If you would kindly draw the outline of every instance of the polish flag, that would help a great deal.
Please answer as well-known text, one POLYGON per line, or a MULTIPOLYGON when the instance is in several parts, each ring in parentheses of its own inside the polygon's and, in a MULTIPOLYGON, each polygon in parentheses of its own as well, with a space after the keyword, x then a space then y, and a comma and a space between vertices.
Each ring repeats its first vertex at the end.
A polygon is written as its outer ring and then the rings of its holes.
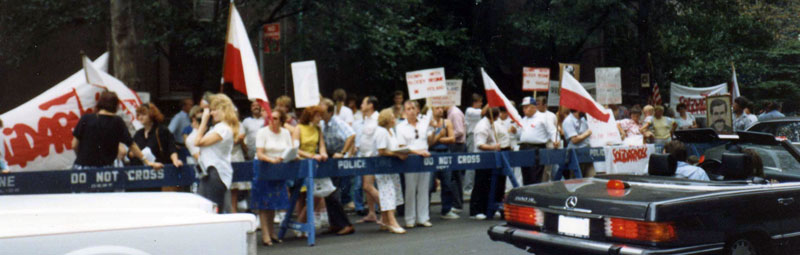
POLYGON ((249 100, 256 100, 267 113, 266 122, 270 121, 271 109, 258 68, 257 62, 243 22, 234 4, 231 1, 230 8, 230 12, 226 43, 224 55, 223 76, 222 83, 228 82, 233 84, 234 89, 246 95, 249 100))
POLYGON ((594 118, 603 122, 609 122, 610 114, 604 112, 604 107, 597 103, 583 87, 573 76, 566 72, 564 72, 560 92, 560 105, 572 109, 587 113, 594 118))
POLYGON ((512 119, 517 125, 522 126, 520 121, 521 117, 515 107, 506 97, 500 90, 494 81, 488 75, 483 68, 481 68, 482 76, 483 81, 487 97, 487 100, 490 107, 505 107, 509 115, 512 119))

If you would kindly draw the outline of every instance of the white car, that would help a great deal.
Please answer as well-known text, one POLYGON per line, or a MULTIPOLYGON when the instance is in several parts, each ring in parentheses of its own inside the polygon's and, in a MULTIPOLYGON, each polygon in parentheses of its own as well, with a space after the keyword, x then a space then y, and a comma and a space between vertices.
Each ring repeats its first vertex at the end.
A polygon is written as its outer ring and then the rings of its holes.
POLYGON ((256 218, 251 214, 216 214, 218 207, 205 198, 190 193, 150 192, 125 193, 62 194, 54 195, 18 195, 0 196, 0 248, 4 254, 57 254, 80 255, 117 254, 129 255, 162 254, 256 254, 256 218))

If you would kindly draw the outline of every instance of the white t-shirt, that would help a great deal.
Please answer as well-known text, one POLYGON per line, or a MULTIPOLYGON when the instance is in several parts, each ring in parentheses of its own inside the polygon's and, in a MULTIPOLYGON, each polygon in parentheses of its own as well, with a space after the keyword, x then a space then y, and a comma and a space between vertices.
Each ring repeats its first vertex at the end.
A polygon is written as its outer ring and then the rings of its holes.
POLYGON ((185 141, 185 144, 187 148, 190 153, 190 155, 187 159, 187 164, 197 164, 198 159, 193 156, 194 155, 199 153, 200 152, 200 148, 196 146, 195 145, 195 141, 198 134, 198 130, 197 129, 193 129, 193 130, 187 137, 185 141))
POLYGON ((270 157, 277 157, 281 156, 284 151, 289 148, 293 146, 292 138, 290 132, 282 126, 277 134, 271 130, 269 126, 261 128, 257 133, 256 142, 256 148, 262 148, 265 150, 265 154, 270 157))
POLYGON ((480 121, 482 117, 481 114, 482 110, 479 108, 474 108, 470 107, 466 109, 465 116, 466 129, 467 133, 468 134, 472 133, 476 124, 480 121))
POLYGON ((342 106, 338 114, 335 115, 349 125, 353 126, 352 125, 354 121, 353 111, 348 107, 346 106, 342 106))
POLYGON ((487 118, 483 118, 476 124, 474 132, 475 137, 474 140, 474 145, 473 151, 480 151, 479 146, 483 144, 488 145, 493 145, 497 143, 494 136, 491 126, 490 122, 487 118))
POLYGON ((264 125, 264 118, 259 118, 247 117, 242 121, 241 125, 244 129, 244 133, 246 136, 244 142, 248 149, 247 154, 246 154, 248 158, 254 158, 256 150, 256 137, 257 133, 264 125))
POLYGON ((390 134, 386 128, 382 127, 378 127, 376 130, 374 135, 376 151, 380 149, 387 149, 391 151, 397 150, 405 143, 402 143, 401 139, 397 139, 396 134, 390 134))
POLYGON ((418 119, 416 125, 412 125, 407 121, 406 121, 396 127, 398 137, 403 144, 407 144, 410 150, 421 150, 428 151, 428 146, 427 137, 432 134, 433 130, 429 128, 430 124, 430 120, 426 118, 421 118, 423 119, 418 119))
POLYGON ((205 135, 216 133, 223 139, 209 146, 200 147, 200 165, 205 170, 212 166, 216 168, 223 183, 229 188, 231 184, 232 180, 233 171, 231 163, 231 154, 233 149, 234 141, 233 133, 231 127, 223 122, 219 122, 205 135))
MULTIPOLYGON (((234 162, 241 162, 245 161, 244 153, 241 144, 234 144, 234 146, 231 155, 231 161, 234 162)), ((239 134, 244 134, 245 131, 243 125, 239 125, 239 134)))
POLYGON ((494 125, 495 131, 497 138, 498 142, 501 146, 501 148, 510 148, 512 145, 512 134, 510 133, 510 129, 512 125, 512 121, 510 117, 505 120, 499 119, 495 120, 494 125))
POLYGON ((378 118, 379 114, 377 112, 373 112, 370 116, 363 120, 358 122, 354 123, 354 130, 356 133, 356 144, 358 151, 358 155, 362 157, 370 157, 378 155, 376 146, 375 145, 375 134, 378 127, 378 118))

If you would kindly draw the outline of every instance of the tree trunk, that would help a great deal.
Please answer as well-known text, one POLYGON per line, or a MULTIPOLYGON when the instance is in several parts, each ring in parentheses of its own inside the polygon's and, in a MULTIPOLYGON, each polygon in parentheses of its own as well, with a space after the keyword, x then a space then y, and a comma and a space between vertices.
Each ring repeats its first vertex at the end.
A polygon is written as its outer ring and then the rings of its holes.
POLYGON ((120 80, 131 89, 139 91, 144 89, 139 82, 137 75, 135 60, 136 38, 132 0, 111 0, 110 3, 111 28, 113 72, 114 76, 120 80))

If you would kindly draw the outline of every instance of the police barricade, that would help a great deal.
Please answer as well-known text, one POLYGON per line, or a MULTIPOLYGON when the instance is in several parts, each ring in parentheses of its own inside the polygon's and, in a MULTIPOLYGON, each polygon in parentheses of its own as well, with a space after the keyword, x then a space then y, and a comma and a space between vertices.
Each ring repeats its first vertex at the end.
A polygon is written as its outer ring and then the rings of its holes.
MULTIPOLYGON (((253 185, 258 185, 257 180, 298 180, 313 191, 313 178, 352 176, 417 172, 427 172, 478 169, 489 169, 493 170, 490 193, 485 195, 493 194, 498 181, 504 181, 505 176, 513 176, 512 167, 543 165, 561 165, 560 169, 567 169, 575 172, 576 177, 580 176, 578 163, 601 161, 605 160, 603 148, 563 149, 540 149, 537 157, 536 150, 468 153, 450 153, 434 154, 430 157, 411 156, 406 160, 384 157, 330 159, 320 163, 307 159, 286 163, 274 164, 258 161, 233 163, 234 172, 233 181, 254 181, 253 185)), ((167 164, 163 170, 155 170, 148 167, 137 166, 118 168, 103 168, 83 170, 63 170, 13 173, 0 175, 0 195, 21 194, 102 192, 170 186, 188 186, 196 181, 194 165, 188 165, 178 168, 167 164)), ((308 244, 314 245, 313 193, 308 191, 304 198, 300 198, 300 184, 290 194, 292 213, 296 200, 306 198, 307 210, 307 223, 292 222, 289 216, 281 224, 279 236, 283 237, 287 229, 295 229, 309 233, 308 244)), ((500 209, 500 201, 494 201, 494 196, 489 196, 489 208, 486 215, 493 215, 496 210, 500 209)), ((519 186, 515 178, 511 178, 513 187, 519 186)))

